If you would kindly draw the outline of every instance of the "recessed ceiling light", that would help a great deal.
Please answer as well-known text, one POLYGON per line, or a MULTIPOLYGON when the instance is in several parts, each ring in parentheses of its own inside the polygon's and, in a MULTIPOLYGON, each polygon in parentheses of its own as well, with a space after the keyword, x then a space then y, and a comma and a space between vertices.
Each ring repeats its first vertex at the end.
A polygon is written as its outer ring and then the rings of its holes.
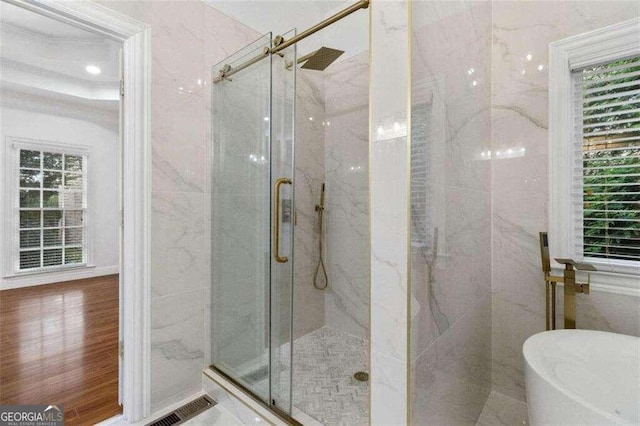
POLYGON ((101 69, 98 67, 94 65, 89 65, 85 68, 88 73, 95 75, 97 75, 101 73, 101 69))

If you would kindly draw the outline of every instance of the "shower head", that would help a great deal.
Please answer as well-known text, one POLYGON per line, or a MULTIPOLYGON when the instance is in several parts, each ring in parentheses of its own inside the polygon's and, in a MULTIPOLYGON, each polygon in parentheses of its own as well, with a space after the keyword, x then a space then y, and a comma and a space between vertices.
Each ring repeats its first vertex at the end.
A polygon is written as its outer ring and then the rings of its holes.
POLYGON ((303 63, 302 68, 323 71, 339 57, 345 52, 340 50, 324 47, 324 46, 319 49, 301 57, 297 61, 298 64, 303 63))

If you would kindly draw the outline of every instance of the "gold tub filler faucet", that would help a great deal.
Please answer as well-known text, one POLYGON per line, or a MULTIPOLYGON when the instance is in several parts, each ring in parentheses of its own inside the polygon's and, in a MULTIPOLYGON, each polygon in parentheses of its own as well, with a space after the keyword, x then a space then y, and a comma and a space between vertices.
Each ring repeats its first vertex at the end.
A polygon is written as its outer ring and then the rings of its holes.
POLYGON ((555 316, 556 312, 556 283, 563 283, 564 293, 564 329, 576 329, 576 302, 575 295, 578 293, 589 294, 590 288, 590 274, 587 274, 587 283, 580 283, 576 282, 576 270, 591 272, 598 270, 592 265, 582 262, 578 262, 572 259, 556 258, 556 262, 565 265, 563 277, 551 275, 551 267, 547 232, 539 232, 542 267, 544 273, 545 289, 546 315, 546 330, 556 330, 556 324, 555 316))

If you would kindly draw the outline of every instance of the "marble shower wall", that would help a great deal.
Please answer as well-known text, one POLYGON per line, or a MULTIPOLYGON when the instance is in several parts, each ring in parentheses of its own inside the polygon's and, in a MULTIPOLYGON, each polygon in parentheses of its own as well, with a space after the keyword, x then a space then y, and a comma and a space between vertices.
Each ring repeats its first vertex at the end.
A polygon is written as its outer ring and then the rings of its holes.
POLYGON ((370 4, 370 120, 369 124, 370 144, 370 170, 369 174, 371 239, 370 260, 371 264, 370 367, 370 418, 371 424, 408 424, 409 386, 408 376, 410 359, 409 348, 409 260, 408 239, 409 195, 407 190, 410 177, 410 169, 407 163, 410 144, 408 128, 410 121, 408 114, 410 74, 409 25, 410 3, 405 0, 375 1, 370 4))
POLYGON ((326 291, 325 308, 326 325, 368 340, 369 336, 370 241, 368 168, 369 156, 369 53, 365 52, 331 65, 324 73, 326 115, 324 128, 326 191, 325 238, 325 258, 330 284, 326 291))
POLYGON ((411 229, 411 424, 476 424, 491 389, 491 165, 480 153, 489 149, 491 142, 490 94, 491 90, 491 1, 413 1, 412 54, 411 229))
MULTIPOLYGON (((495 390, 521 400, 526 399, 521 346, 530 335, 544 330, 544 294, 538 244, 538 231, 548 230, 548 46, 551 42, 640 16, 640 3, 636 1, 496 1, 493 6, 493 36, 492 151, 524 148, 525 155, 518 158, 492 160, 493 183, 493 381, 495 390)), ((581 328, 640 335, 640 298, 604 292, 592 288, 591 295, 577 295, 577 325, 581 328)), ((558 307, 562 308, 562 291, 558 290, 558 307)), ((558 324, 562 324, 560 308, 558 324)))
POLYGON ((294 338, 307 334, 325 325, 325 293, 313 287, 313 278, 319 255, 318 238, 318 218, 314 206, 319 203, 322 182, 325 182, 325 143, 324 139, 325 129, 325 86, 323 73, 316 71, 298 68, 296 78, 296 129, 295 152, 295 199, 297 218, 294 236, 295 253, 294 270, 294 316, 293 329, 294 338))
POLYGON ((152 30, 152 147, 153 151, 152 174, 152 238, 151 278, 152 282, 151 333, 152 346, 151 385, 152 412, 201 389, 201 372, 206 362, 205 311, 210 283, 209 243, 207 238, 209 201, 208 118, 210 67, 259 36, 256 32, 198 1, 121 1, 101 0, 101 4, 150 25, 152 30))

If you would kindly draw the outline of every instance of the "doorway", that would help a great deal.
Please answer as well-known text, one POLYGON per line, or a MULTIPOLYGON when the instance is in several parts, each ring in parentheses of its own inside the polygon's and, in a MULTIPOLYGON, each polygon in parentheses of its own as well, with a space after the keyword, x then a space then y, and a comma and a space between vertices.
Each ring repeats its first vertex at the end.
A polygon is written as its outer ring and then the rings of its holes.
POLYGON ((119 292, 121 229, 121 151, 120 118, 121 42, 8 3, 2 2, 0 18, 2 43, 0 54, 2 63, 1 124, 3 187, 3 234, 0 308, 3 354, 1 361, 0 403, 4 405, 42 404, 63 406, 66 423, 94 423, 121 413, 118 395, 119 367, 119 292))
POLYGON ((66 422, 93 423, 121 412, 125 421, 136 421, 149 415, 149 392, 150 126, 150 27, 94 3, 53 1, 46 4, 20 0, 2 0, 2 10, 2 145, 0 149, 0 171, 3 183, 0 192, 2 247, 0 282, 0 299, 2 306, 2 403, 33 404, 65 404, 66 422), (8 388, 27 387, 22 394, 8 388))

